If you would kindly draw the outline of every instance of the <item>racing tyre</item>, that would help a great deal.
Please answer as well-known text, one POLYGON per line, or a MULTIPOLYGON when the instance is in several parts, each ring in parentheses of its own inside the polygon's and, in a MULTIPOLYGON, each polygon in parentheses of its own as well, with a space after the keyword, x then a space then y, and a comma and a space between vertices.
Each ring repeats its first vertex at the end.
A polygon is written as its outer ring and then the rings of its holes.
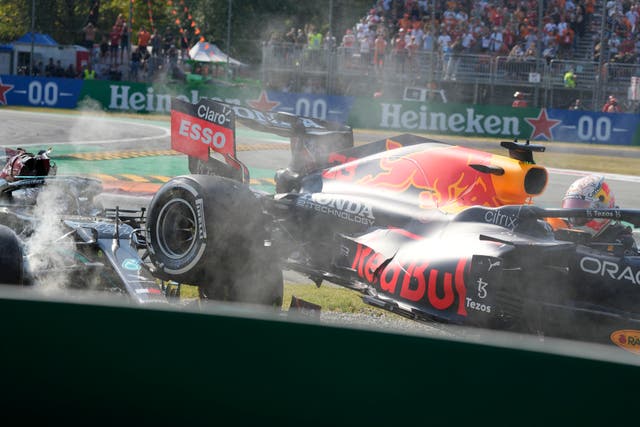
POLYGON ((149 206, 147 224, 150 258, 156 268, 156 274, 160 279, 199 286, 201 298, 273 305, 282 304, 282 274, 272 248, 265 246, 265 241, 269 238, 261 203, 246 185, 230 179, 207 175, 190 175, 173 178, 156 193, 149 206))
POLYGON ((7 226, 0 225, 0 284, 6 284, 19 285, 23 284, 24 272, 23 254, 22 245, 16 233, 7 226))

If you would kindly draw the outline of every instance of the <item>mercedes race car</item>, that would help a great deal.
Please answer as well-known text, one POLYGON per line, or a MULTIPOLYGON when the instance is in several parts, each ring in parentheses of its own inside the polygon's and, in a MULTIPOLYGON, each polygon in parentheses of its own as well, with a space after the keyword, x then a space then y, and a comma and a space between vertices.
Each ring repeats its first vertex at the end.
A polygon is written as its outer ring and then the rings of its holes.
POLYGON ((14 285, 35 285, 45 291, 76 289, 106 292, 123 296, 140 304, 167 303, 167 285, 159 282, 144 265, 142 254, 146 247, 143 230, 144 213, 116 209, 104 209, 96 198, 103 191, 99 180, 81 176, 57 175, 57 166, 50 156, 51 149, 40 150, 36 155, 21 148, 15 149, 6 148, 5 165, 0 174, 0 283, 14 285))
POLYGON ((196 105, 175 98, 172 104, 172 147, 188 155, 191 175, 176 177, 164 185, 150 202, 146 226, 150 258, 160 279, 197 285, 205 296, 217 299, 248 300, 265 304, 280 304, 283 268, 297 271, 311 278, 318 286, 327 281, 360 291, 365 302, 414 319, 545 334, 607 342, 640 336, 640 255, 617 241, 597 242, 584 232, 568 228, 553 229, 549 218, 605 219, 640 224, 640 211, 617 209, 546 209, 533 205, 533 199, 544 191, 548 177, 547 170, 534 162, 533 153, 545 148, 528 142, 502 142, 508 154, 503 156, 405 134, 355 147, 350 127, 282 113, 267 113, 203 99, 196 105), (236 156, 235 129, 236 119, 249 127, 290 137, 291 163, 275 174, 276 194, 254 191, 248 186, 249 171, 236 156))

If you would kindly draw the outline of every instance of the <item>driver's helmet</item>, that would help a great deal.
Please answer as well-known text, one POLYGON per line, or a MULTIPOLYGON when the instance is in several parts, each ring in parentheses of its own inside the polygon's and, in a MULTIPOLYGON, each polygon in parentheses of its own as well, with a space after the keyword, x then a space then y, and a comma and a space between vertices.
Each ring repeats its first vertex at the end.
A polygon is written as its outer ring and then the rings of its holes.
MULTIPOLYGON (((609 186, 603 176, 595 175, 589 175, 578 179, 572 183, 564 195, 562 203, 562 208, 595 209, 607 209, 615 207, 615 197, 609 186)), ((598 233, 604 229, 611 221, 607 219, 595 219, 589 220, 582 218, 570 218, 569 222, 572 226, 594 234, 598 233)))
POLYGON ((7 162, 4 167, 0 170, 0 178, 10 182, 26 177, 40 176, 55 175, 57 170, 55 163, 49 158, 47 150, 40 150, 37 155, 27 152, 21 148, 15 150, 6 148, 7 162))

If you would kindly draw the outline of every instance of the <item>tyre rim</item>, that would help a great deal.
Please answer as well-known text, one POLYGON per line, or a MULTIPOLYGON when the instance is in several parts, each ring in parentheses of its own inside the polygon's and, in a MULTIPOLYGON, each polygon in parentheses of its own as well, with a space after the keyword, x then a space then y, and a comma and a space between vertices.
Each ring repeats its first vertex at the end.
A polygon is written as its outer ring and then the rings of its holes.
POLYGON ((185 199, 173 199, 164 206, 159 215, 159 219, 157 227, 157 241, 160 248, 163 253, 170 258, 174 259, 178 259, 183 257, 191 251, 197 242, 197 228, 196 213, 190 204, 185 199))

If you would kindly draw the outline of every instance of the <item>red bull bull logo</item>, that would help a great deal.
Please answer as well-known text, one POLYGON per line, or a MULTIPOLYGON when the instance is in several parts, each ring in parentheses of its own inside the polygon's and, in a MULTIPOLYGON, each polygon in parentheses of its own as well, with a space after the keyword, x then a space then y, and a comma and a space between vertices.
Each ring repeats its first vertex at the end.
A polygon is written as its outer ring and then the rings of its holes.
MULTIPOLYGON (((326 170, 323 174, 324 180, 343 181, 386 192, 400 194, 415 198, 415 204, 421 209, 436 208, 453 213, 467 206, 499 207, 508 204, 517 204, 530 203, 532 196, 542 192, 544 184, 531 191, 531 181, 526 177, 531 173, 531 169, 545 169, 534 165, 514 159, 468 148, 437 143, 427 143, 405 146, 388 139, 385 145, 386 150, 373 157, 347 162, 326 170)), ((546 179, 546 174, 532 174, 542 179, 546 179)))

